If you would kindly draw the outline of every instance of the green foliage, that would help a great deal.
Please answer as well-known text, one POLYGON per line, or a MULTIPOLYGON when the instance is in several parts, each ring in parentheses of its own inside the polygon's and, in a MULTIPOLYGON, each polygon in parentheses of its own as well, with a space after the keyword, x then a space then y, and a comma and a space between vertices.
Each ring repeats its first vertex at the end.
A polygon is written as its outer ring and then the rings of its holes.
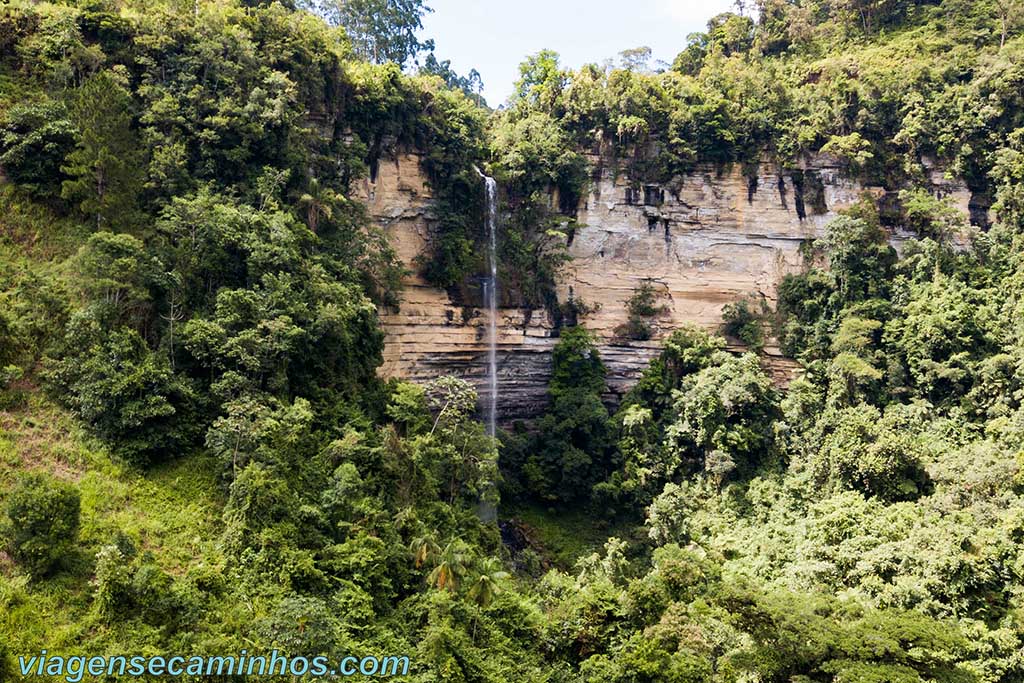
POLYGON ((73 322, 75 329, 71 334, 74 341, 88 344, 79 348, 79 354, 54 364, 48 379, 65 392, 60 398, 118 452, 128 461, 144 464, 154 458, 172 456, 191 436, 187 416, 192 398, 190 388, 174 377, 172 370, 160 356, 150 351, 141 337, 133 330, 123 328, 104 338, 90 340, 91 333, 78 327, 91 325, 87 320, 73 322))
POLYGON ((821 485, 839 488, 851 488, 887 501, 912 500, 927 490, 929 481, 922 465, 922 449, 912 433, 907 433, 908 426, 901 423, 896 410, 887 411, 885 418, 872 406, 862 404, 833 414, 827 414, 817 423, 821 436, 820 449, 809 464, 811 471, 821 485))
POLYGON ((626 322, 616 330, 617 333, 630 339, 643 341, 651 338, 652 334, 651 320, 665 311, 665 307, 657 304, 658 295, 651 282, 645 282, 638 287, 634 289, 634 293, 626 303, 628 317, 626 322))
POLYGON ((932 281, 910 285, 909 299, 900 316, 889 323, 886 330, 886 339, 905 360, 912 385, 920 394, 936 402, 963 395, 969 390, 975 364, 979 358, 991 354, 998 343, 1000 332, 995 305, 986 289, 975 289, 963 283, 937 274, 932 281))
POLYGON ((314 445, 310 438, 311 425, 314 415, 307 400, 299 398, 291 406, 281 406, 277 401, 270 399, 263 403, 247 395, 225 404, 226 414, 214 421, 206 434, 206 446, 220 461, 232 479, 252 461, 266 465, 287 467, 299 462, 305 453, 314 445))
POLYGON ((430 423, 426 394, 425 390, 420 385, 404 382, 398 382, 393 388, 386 410, 387 416, 397 425, 402 427, 406 436, 424 432, 430 423))
POLYGON ((564 330, 552 354, 552 375, 549 388, 554 399, 581 390, 588 393, 597 394, 604 390, 605 367, 598 354, 593 336, 582 327, 578 327, 564 330))
POLYGON ((770 380, 760 367, 756 356, 750 353, 737 358, 722 354, 712 358, 712 364, 683 381, 674 409, 677 416, 665 432, 682 463, 692 459, 702 460, 704 468, 720 476, 731 470, 731 465, 747 470, 765 459, 771 448, 773 436, 769 425, 777 412, 777 399, 770 380))
POLYGON ((130 540, 123 537, 116 543, 104 546, 97 553, 94 585, 95 595, 93 605, 99 616, 110 624, 135 619, 154 626, 177 630, 193 622, 198 606, 195 593, 191 591, 187 580, 175 580, 156 565, 152 556, 147 553, 139 554, 130 540))
MULTIPOLYGON (((430 144, 431 152, 424 161, 424 168, 434 191, 438 230, 432 242, 433 253, 420 257, 422 272, 428 281, 437 286, 450 289, 462 284, 468 275, 477 272, 482 273, 485 265, 481 255, 485 238, 485 187, 474 165, 483 155, 485 117, 479 107, 463 94, 436 87, 442 82, 435 78, 428 82, 436 89, 434 105, 430 108, 432 115, 420 124, 423 129, 416 137, 430 144)), ((420 119, 413 108, 417 105, 413 101, 410 105, 410 115, 420 119)))
POLYGON ((78 491, 70 485, 43 474, 23 474, 6 496, 5 512, 7 520, 4 531, 11 556, 34 578, 43 578, 68 560, 70 555, 75 551, 80 523, 80 497, 78 491))
POLYGON ((751 309, 752 303, 745 299, 730 303, 723 307, 722 315, 723 323, 723 332, 727 335, 738 339, 755 352, 762 350, 764 345, 764 333, 762 325, 761 315, 751 309))
POLYGON ((0 646, 0 675, 7 677, 13 677, 14 673, 14 665, 12 659, 8 653, 8 649, 6 645, 0 646))
POLYGON ((469 96, 480 106, 484 106, 485 102, 480 94, 483 88, 483 83, 480 73, 475 69, 471 69, 467 76, 461 76, 451 68, 450 60, 439 61, 434 54, 429 53, 419 71, 420 75, 432 75, 441 77, 450 88, 459 89, 469 96))
POLYGON ((566 247, 576 226, 574 220, 580 200, 589 182, 587 162, 563 122, 542 104, 558 96, 565 82, 565 74, 559 67, 557 53, 542 51, 521 63, 519 80, 509 106, 503 113, 492 118, 489 151, 493 173, 503 192, 503 203, 507 208, 508 219, 503 222, 499 247, 500 279, 507 294, 517 304, 532 308, 546 306, 554 315, 558 314, 554 291, 560 267, 568 258, 566 247))
POLYGON ((992 179, 996 187, 995 193, 996 197, 993 209, 1005 224, 1019 227, 1024 221, 1024 163, 1024 129, 1017 129, 1009 135, 1006 145, 997 151, 991 173, 992 179))
POLYGON ((770 424, 777 414, 777 397, 769 379, 759 366, 756 356, 748 354, 738 358, 724 352, 724 340, 692 327, 684 327, 669 337, 660 356, 651 363, 637 384, 625 398, 614 418, 618 431, 618 448, 624 460, 624 467, 595 490, 611 500, 625 499, 641 505, 649 504, 667 483, 695 472, 707 472, 721 485, 735 470, 746 474, 769 457, 774 438, 770 424))
POLYGON ((497 178, 507 184, 509 192, 527 202, 539 200, 537 195, 554 187, 578 194, 586 172, 582 157, 572 149, 568 139, 557 121, 549 115, 541 112, 532 112, 522 118, 496 128, 492 148, 495 157, 494 162, 501 172, 497 178))
POLYGON ((966 226, 965 216, 947 199, 940 199, 920 188, 912 190, 902 190, 899 195, 907 225, 921 237, 930 237, 940 242, 949 239, 954 233, 963 231, 966 226))
POLYGON ((827 254, 830 274, 834 277, 837 294, 842 302, 852 302, 884 296, 896 254, 888 243, 887 236, 877 223, 866 218, 842 216, 828 223, 826 234, 819 247, 827 254))
POLYGON ((281 600, 262 621, 258 628, 261 641, 279 648, 293 656, 317 657, 325 651, 325 644, 333 644, 338 642, 340 634, 338 620, 325 600, 309 597, 289 597, 281 600))
POLYGON ((478 398, 475 390, 467 382, 448 376, 433 381, 427 388, 430 406, 435 415, 430 435, 436 437, 432 442, 428 439, 419 441, 415 446, 419 452, 414 457, 430 464, 433 471, 431 477, 447 495, 442 497, 452 504, 458 500, 479 501, 496 504, 498 478, 497 461, 493 440, 486 435, 482 424, 474 419, 478 398))
POLYGON ((37 196, 44 197, 59 196, 61 177, 60 168, 75 142, 75 128, 69 120, 67 111, 60 103, 51 101, 19 103, 8 110, 0 128, 0 166, 11 180, 37 196))
POLYGON ((422 0, 320 0, 310 3, 331 22, 344 28, 354 54, 361 59, 380 64, 391 61, 403 67, 409 59, 415 58, 421 50, 432 50, 434 41, 421 42, 416 35, 422 27, 422 15, 432 11, 422 0))
POLYGON ((75 94, 70 110, 70 120, 79 132, 76 149, 70 153, 61 169, 70 178, 62 183, 61 197, 76 202, 82 212, 94 219, 97 229, 125 230, 135 225, 137 201, 142 179, 138 172, 144 161, 132 124, 132 102, 130 92, 125 88, 123 72, 103 71, 89 78, 75 94))
MULTIPOLYGON (((621 67, 565 69, 548 50, 528 58, 508 106, 489 114, 471 94, 479 84, 429 55, 421 76, 355 59, 414 60, 422 3, 345 3, 347 32, 278 3, 10 4, 0 9, 0 152, 4 238, 0 251, 0 485, 13 564, 0 573, 0 679, 11 654, 42 649, 223 652, 280 648, 298 655, 411 652, 416 680, 531 681, 1015 681, 1022 677, 1019 611, 1024 376, 1021 337, 1021 23, 1013 2, 782 2, 763 0, 754 18, 725 12, 690 39, 670 70, 654 70, 644 47, 621 53, 621 67), (817 151, 836 156, 840 173, 883 192, 844 211, 806 251, 805 269, 781 281, 775 334, 803 372, 785 387, 775 387, 754 356, 725 353, 725 340, 689 326, 675 331, 611 418, 596 340, 575 324, 587 307, 553 296, 587 185, 598 170, 677 191, 689 171, 772 160, 791 179, 798 216, 825 214, 824 196, 806 161, 817 151), (470 385, 449 376, 422 386, 377 379, 383 349, 377 306, 396 306, 403 267, 357 197, 354 184, 409 151, 419 154, 434 202, 436 238, 416 265, 471 310, 483 270, 484 194, 474 163, 499 179, 502 304, 548 307, 562 335, 554 352, 548 415, 500 437, 502 479, 470 385), (967 183, 978 230, 967 229, 933 183, 940 170, 967 183), (528 504, 499 510, 522 519, 499 530, 477 517, 496 506, 499 486, 528 504), (41 381, 70 412, 61 412, 36 388, 41 381), (69 487, 24 471, 55 471, 69 487), (595 149, 612 167, 587 168, 595 149)), ((727 332, 758 347, 764 312, 741 302, 726 311, 727 332)), ((659 301, 641 286, 627 314, 649 326, 659 301)))
POLYGON ((520 481, 527 491, 541 500, 563 503, 573 503, 588 500, 591 486, 607 476, 610 463, 610 441, 608 412, 602 402, 606 369, 600 358, 592 335, 582 327, 564 329, 552 355, 552 375, 549 385, 550 406, 538 423, 538 436, 534 438, 525 456, 508 451, 503 465, 510 478, 520 481))
POLYGON ((847 135, 832 135, 826 143, 821 147, 820 153, 835 157, 846 164, 851 171, 860 172, 873 159, 874 155, 871 151, 871 143, 858 132, 854 132, 847 135))

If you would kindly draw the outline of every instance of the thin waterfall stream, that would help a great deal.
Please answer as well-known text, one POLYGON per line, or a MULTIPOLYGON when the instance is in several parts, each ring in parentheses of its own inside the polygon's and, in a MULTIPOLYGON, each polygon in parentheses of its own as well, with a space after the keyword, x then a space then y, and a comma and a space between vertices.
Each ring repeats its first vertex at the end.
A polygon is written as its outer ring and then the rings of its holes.
MULTIPOLYGON (((486 206, 485 226, 487 231, 488 247, 488 274, 483 283, 485 303, 488 309, 487 334, 488 347, 487 360, 486 422, 486 433, 492 438, 496 436, 497 410, 499 395, 497 352, 497 305, 498 301, 497 292, 497 236, 498 224, 497 185, 495 180, 477 169, 478 174, 484 179, 486 206)), ((492 498, 496 492, 492 483, 488 490, 482 492, 478 505, 478 515, 485 522, 497 522, 497 511, 496 498, 492 498)))
POLYGON ((499 392, 497 370, 497 195, 497 186, 495 180, 479 171, 485 183, 486 199, 486 227, 488 235, 488 260, 489 274, 484 283, 484 293, 488 311, 488 328, 487 332, 488 344, 488 377, 486 426, 488 435, 492 437, 496 435, 497 404, 499 392))

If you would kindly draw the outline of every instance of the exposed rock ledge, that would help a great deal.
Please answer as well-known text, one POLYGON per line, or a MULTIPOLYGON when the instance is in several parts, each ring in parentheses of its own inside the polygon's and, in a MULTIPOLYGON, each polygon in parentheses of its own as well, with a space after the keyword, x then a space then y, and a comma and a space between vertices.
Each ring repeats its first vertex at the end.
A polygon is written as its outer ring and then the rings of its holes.
MULTIPOLYGON (((577 230, 569 248, 573 258, 562 278, 558 294, 563 301, 571 295, 600 308, 586 318, 585 325, 599 337, 601 354, 609 370, 610 401, 625 392, 660 347, 658 340, 683 321, 714 329, 720 324, 722 306, 745 296, 762 297, 773 305, 779 279, 802 266, 799 248, 803 241, 818 237, 836 211, 855 202, 865 188, 844 177, 835 163, 819 158, 800 174, 781 174, 770 162, 759 165, 756 183, 737 166, 722 173, 707 167, 685 177, 677 188, 648 187, 634 192, 625 176, 616 178, 608 165, 579 206, 578 221, 586 227, 577 230), (616 340, 615 328, 626 320, 626 303, 636 287, 647 280, 659 291, 667 311, 657 321, 654 339, 645 343, 616 340), (813 202, 808 201, 809 181, 813 184, 813 202)), ((399 312, 381 314, 387 340, 381 374, 425 382, 445 373, 472 381, 481 392, 486 390, 486 311, 455 306, 446 294, 414 275, 408 276, 399 312)), ((501 309, 499 319, 499 418, 505 421, 536 416, 544 407, 554 329, 553 320, 542 310, 501 309)), ((411 266, 415 257, 426 249, 432 224, 431 197, 414 153, 381 161, 375 179, 362 181, 359 191, 373 219, 381 223, 402 259, 411 266)), ((970 194, 962 184, 946 181, 936 172, 933 178, 936 193, 950 195, 967 214, 970 194)), ((781 382, 791 375, 795 365, 769 347, 765 364, 781 382)))

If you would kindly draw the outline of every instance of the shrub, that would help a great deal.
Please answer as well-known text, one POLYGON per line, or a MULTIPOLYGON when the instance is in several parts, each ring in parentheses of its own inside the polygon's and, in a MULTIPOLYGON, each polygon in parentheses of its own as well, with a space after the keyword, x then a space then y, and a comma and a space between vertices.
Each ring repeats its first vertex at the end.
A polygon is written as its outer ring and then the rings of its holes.
POLYGON ((14 676, 14 668, 10 660, 7 648, 4 644, 0 643, 0 680, 13 680, 14 676))
POLYGON ((21 368, 15 365, 10 365, 6 366, 0 366, 0 410, 12 410, 20 408, 27 404, 28 392, 17 386, 16 382, 22 378, 24 373, 21 368))
MULTIPOLYGON (((52 365, 48 378, 61 399, 124 459, 134 464, 147 464, 156 457, 175 453, 177 449, 194 438, 194 425, 189 421, 192 396, 189 386, 174 375, 166 359, 160 354, 150 351, 139 333, 127 328, 121 328, 81 349, 82 355, 71 355, 52 365)), ((71 331, 68 336, 69 344, 79 339, 87 340, 90 335, 71 331)))
POLYGON ((123 550, 114 543, 100 549, 96 556, 94 607, 102 616, 109 617, 128 612, 132 603, 132 578, 129 558, 123 550))
POLYGON ((616 328, 616 333, 624 337, 639 341, 649 340, 653 334, 652 320, 665 311, 665 306, 658 304, 658 294, 650 282, 643 282, 634 292, 626 304, 628 316, 626 323, 616 328))
POLYGON ((325 601, 312 597, 286 597, 273 607, 269 614, 257 624, 257 637, 264 642, 281 648, 292 656, 314 656, 323 654, 324 648, 335 646, 339 639, 338 616, 325 601))
POLYGON ((9 525, 7 533, 11 555, 34 577, 44 576, 54 570, 74 548, 79 528, 80 514, 80 499, 78 491, 73 487, 42 474, 28 474, 22 476, 9 494, 6 509, 9 525))
POLYGON ((745 299, 725 305, 722 313, 723 325, 723 332, 727 335, 740 340, 753 351, 759 351, 763 349, 764 343, 764 335, 761 322, 761 316, 751 308, 750 303, 745 299))
POLYGON ((96 558, 94 606, 98 613, 106 619, 121 619, 136 617, 153 626, 169 626, 175 629, 190 621, 195 614, 195 608, 198 601, 194 585, 191 581, 175 580, 156 565, 150 552, 138 556, 130 540, 123 536, 114 543, 104 546, 97 554, 96 558))

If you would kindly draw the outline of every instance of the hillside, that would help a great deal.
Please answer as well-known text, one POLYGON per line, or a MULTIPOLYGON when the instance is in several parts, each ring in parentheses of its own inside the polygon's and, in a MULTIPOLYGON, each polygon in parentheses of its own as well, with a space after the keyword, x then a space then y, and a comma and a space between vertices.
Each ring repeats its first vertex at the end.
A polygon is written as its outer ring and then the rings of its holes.
MULTIPOLYGON (((644 49, 624 51, 617 64, 566 70, 549 50, 525 58, 514 96, 495 110, 438 58, 412 36, 423 3, 374 25, 375 5, 316 13, 281 3, 123 1, 63 3, 16 1, 0 6, 0 680, 69 680, 63 672, 23 677, 19 656, 283 654, 315 658, 408 656, 412 681, 811 682, 1024 681, 1024 329, 1021 325, 1024 275, 1024 7, 1016 0, 758 1, 754 15, 722 14, 684 41, 673 65, 652 66, 644 49), (487 312, 536 335, 528 365, 499 354, 508 391, 502 427, 492 439, 485 420, 487 312), (490 307, 488 211, 482 173, 496 179, 498 301, 490 307)), ((223 673, 179 675, 181 681, 243 680, 223 673)), ((303 670, 281 680, 331 679, 303 670)))

